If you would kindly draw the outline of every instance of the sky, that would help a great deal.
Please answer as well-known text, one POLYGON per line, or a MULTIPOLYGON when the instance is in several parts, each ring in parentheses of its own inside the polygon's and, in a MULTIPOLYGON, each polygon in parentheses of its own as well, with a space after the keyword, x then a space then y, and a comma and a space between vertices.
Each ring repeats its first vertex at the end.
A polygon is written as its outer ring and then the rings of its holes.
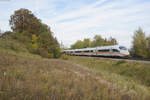
POLYGON ((19 9, 22 8, 26 8, 30 10, 34 13, 35 17, 36 16, 43 21, 42 22, 50 26, 52 31, 57 38, 59 42, 61 42, 67 47, 74 43, 78 40, 82 40, 85 38, 90 38, 92 39, 97 33, 97 35, 101 35, 103 38, 107 38, 112 37, 116 38, 119 44, 125 46, 129 48, 132 46, 132 38, 134 34, 135 30, 137 30, 140 26, 146 34, 148 37, 150 34, 150 0, 0 0, 0 28, 2 31, 11 30, 9 25, 9 21, 10 17, 14 12, 14 11, 19 9))

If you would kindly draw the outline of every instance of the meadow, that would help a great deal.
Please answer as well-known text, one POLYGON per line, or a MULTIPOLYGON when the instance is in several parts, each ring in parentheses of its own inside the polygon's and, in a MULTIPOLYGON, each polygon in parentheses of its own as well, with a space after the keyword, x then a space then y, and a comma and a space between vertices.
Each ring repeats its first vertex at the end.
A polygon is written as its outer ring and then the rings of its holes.
POLYGON ((116 61, 100 59, 89 58, 81 57, 76 57, 64 55, 58 59, 47 59, 37 55, 29 53, 27 49, 22 44, 17 41, 5 38, 5 40, 0 39, 0 100, 149 100, 150 98, 150 80, 149 76, 150 68, 148 64, 136 63, 127 62, 122 60, 120 61, 116 61))
MULTIPOLYGON (((0 100, 149 100, 150 96, 149 95, 149 90, 148 86, 143 84, 139 84, 129 78, 125 78, 124 76, 119 75, 115 72, 110 73, 107 68, 101 67, 105 65, 103 64, 109 65, 110 61, 97 60, 96 63, 93 58, 71 57, 67 60, 57 59, 50 59, 40 58, 37 56, 32 54, 28 54, 31 56, 20 56, 14 53, 1 51, 0 54, 0 100), (95 64, 100 63, 97 65, 95 64)), ((116 66, 116 67, 124 64, 128 62, 113 62, 116 66)), ((111 68, 110 71, 114 71, 111 68)))

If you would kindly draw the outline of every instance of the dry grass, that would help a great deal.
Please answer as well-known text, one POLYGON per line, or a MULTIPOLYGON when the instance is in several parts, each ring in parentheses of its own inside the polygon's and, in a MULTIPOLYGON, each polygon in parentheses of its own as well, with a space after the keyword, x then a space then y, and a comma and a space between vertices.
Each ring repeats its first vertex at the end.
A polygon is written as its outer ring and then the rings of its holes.
POLYGON ((112 86, 119 86, 119 88, 121 88, 125 89, 125 91, 131 90, 132 92, 139 93, 146 96, 150 95, 150 77, 150 69, 149 64, 147 64, 136 62, 129 62, 122 60, 116 61, 103 59, 99 59, 84 57, 69 57, 69 61, 80 64, 84 67, 91 69, 89 70, 94 70, 94 72, 97 76, 97 73, 100 73, 103 80, 107 80, 107 82, 111 83, 112 86))
POLYGON ((0 100, 149 100, 149 96, 140 92, 136 92, 131 89, 127 89, 123 88, 116 84, 112 84, 112 83, 107 81, 103 79, 103 74, 94 70, 87 68, 77 64, 72 63, 68 61, 52 59, 52 60, 47 59, 35 58, 26 57, 13 55, 6 53, 1 53, 0 51, 0 100))

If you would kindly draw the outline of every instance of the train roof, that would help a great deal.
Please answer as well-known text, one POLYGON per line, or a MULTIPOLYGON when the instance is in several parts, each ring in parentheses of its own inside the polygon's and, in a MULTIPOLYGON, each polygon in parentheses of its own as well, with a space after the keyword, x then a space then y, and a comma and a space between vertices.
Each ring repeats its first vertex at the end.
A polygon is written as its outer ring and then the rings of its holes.
POLYGON ((110 46, 100 46, 95 48, 100 49, 111 49, 109 48, 114 49, 118 49, 119 47, 119 45, 114 45, 110 46))
POLYGON ((81 51, 94 50, 99 49, 97 50, 102 49, 119 49, 120 45, 114 45, 110 46, 100 46, 92 48, 88 48, 78 49, 64 50, 64 51, 68 52, 67 51, 69 52, 74 51, 81 51))

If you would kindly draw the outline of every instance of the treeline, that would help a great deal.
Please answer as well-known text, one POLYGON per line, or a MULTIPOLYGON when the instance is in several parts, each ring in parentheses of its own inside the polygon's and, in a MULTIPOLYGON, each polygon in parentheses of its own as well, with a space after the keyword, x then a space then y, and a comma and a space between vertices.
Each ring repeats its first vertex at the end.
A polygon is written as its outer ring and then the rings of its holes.
MULTIPOLYGON (((140 28, 134 32, 133 40, 132 42, 132 46, 130 50, 129 48, 130 53, 132 57, 146 58, 150 58, 150 36, 146 36, 144 31, 140 28)), ((71 49, 77 49, 91 47, 103 46, 112 45, 116 45, 118 44, 116 39, 111 37, 109 39, 105 39, 103 38, 99 35, 95 35, 92 41, 90 38, 86 38, 82 41, 80 40, 76 41, 72 46, 71 44, 71 49)))
POLYGON ((117 45, 118 44, 116 39, 111 37, 108 39, 104 38, 106 39, 103 38, 99 35, 95 35, 93 39, 92 40, 89 38, 85 38, 83 41, 79 40, 72 45, 71 44, 71 49, 77 49, 91 47, 103 46, 112 45, 117 45))
POLYGON ((16 10, 13 15, 12 14, 9 21, 10 27, 11 25, 12 32, 5 32, 5 34, 1 35, 1 38, 7 35, 11 35, 12 38, 19 41, 20 42, 25 45, 29 52, 41 55, 41 56, 49 58, 56 58, 60 56, 60 46, 57 40, 53 35, 52 31, 51 31, 49 26, 41 22, 41 20, 36 17, 32 12, 27 9, 18 9, 20 10, 16 10))
POLYGON ((150 36, 146 36, 144 31, 140 28, 134 32, 133 40, 132 45, 132 47, 130 51, 132 56, 134 57, 149 58, 150 58, 150 36))

